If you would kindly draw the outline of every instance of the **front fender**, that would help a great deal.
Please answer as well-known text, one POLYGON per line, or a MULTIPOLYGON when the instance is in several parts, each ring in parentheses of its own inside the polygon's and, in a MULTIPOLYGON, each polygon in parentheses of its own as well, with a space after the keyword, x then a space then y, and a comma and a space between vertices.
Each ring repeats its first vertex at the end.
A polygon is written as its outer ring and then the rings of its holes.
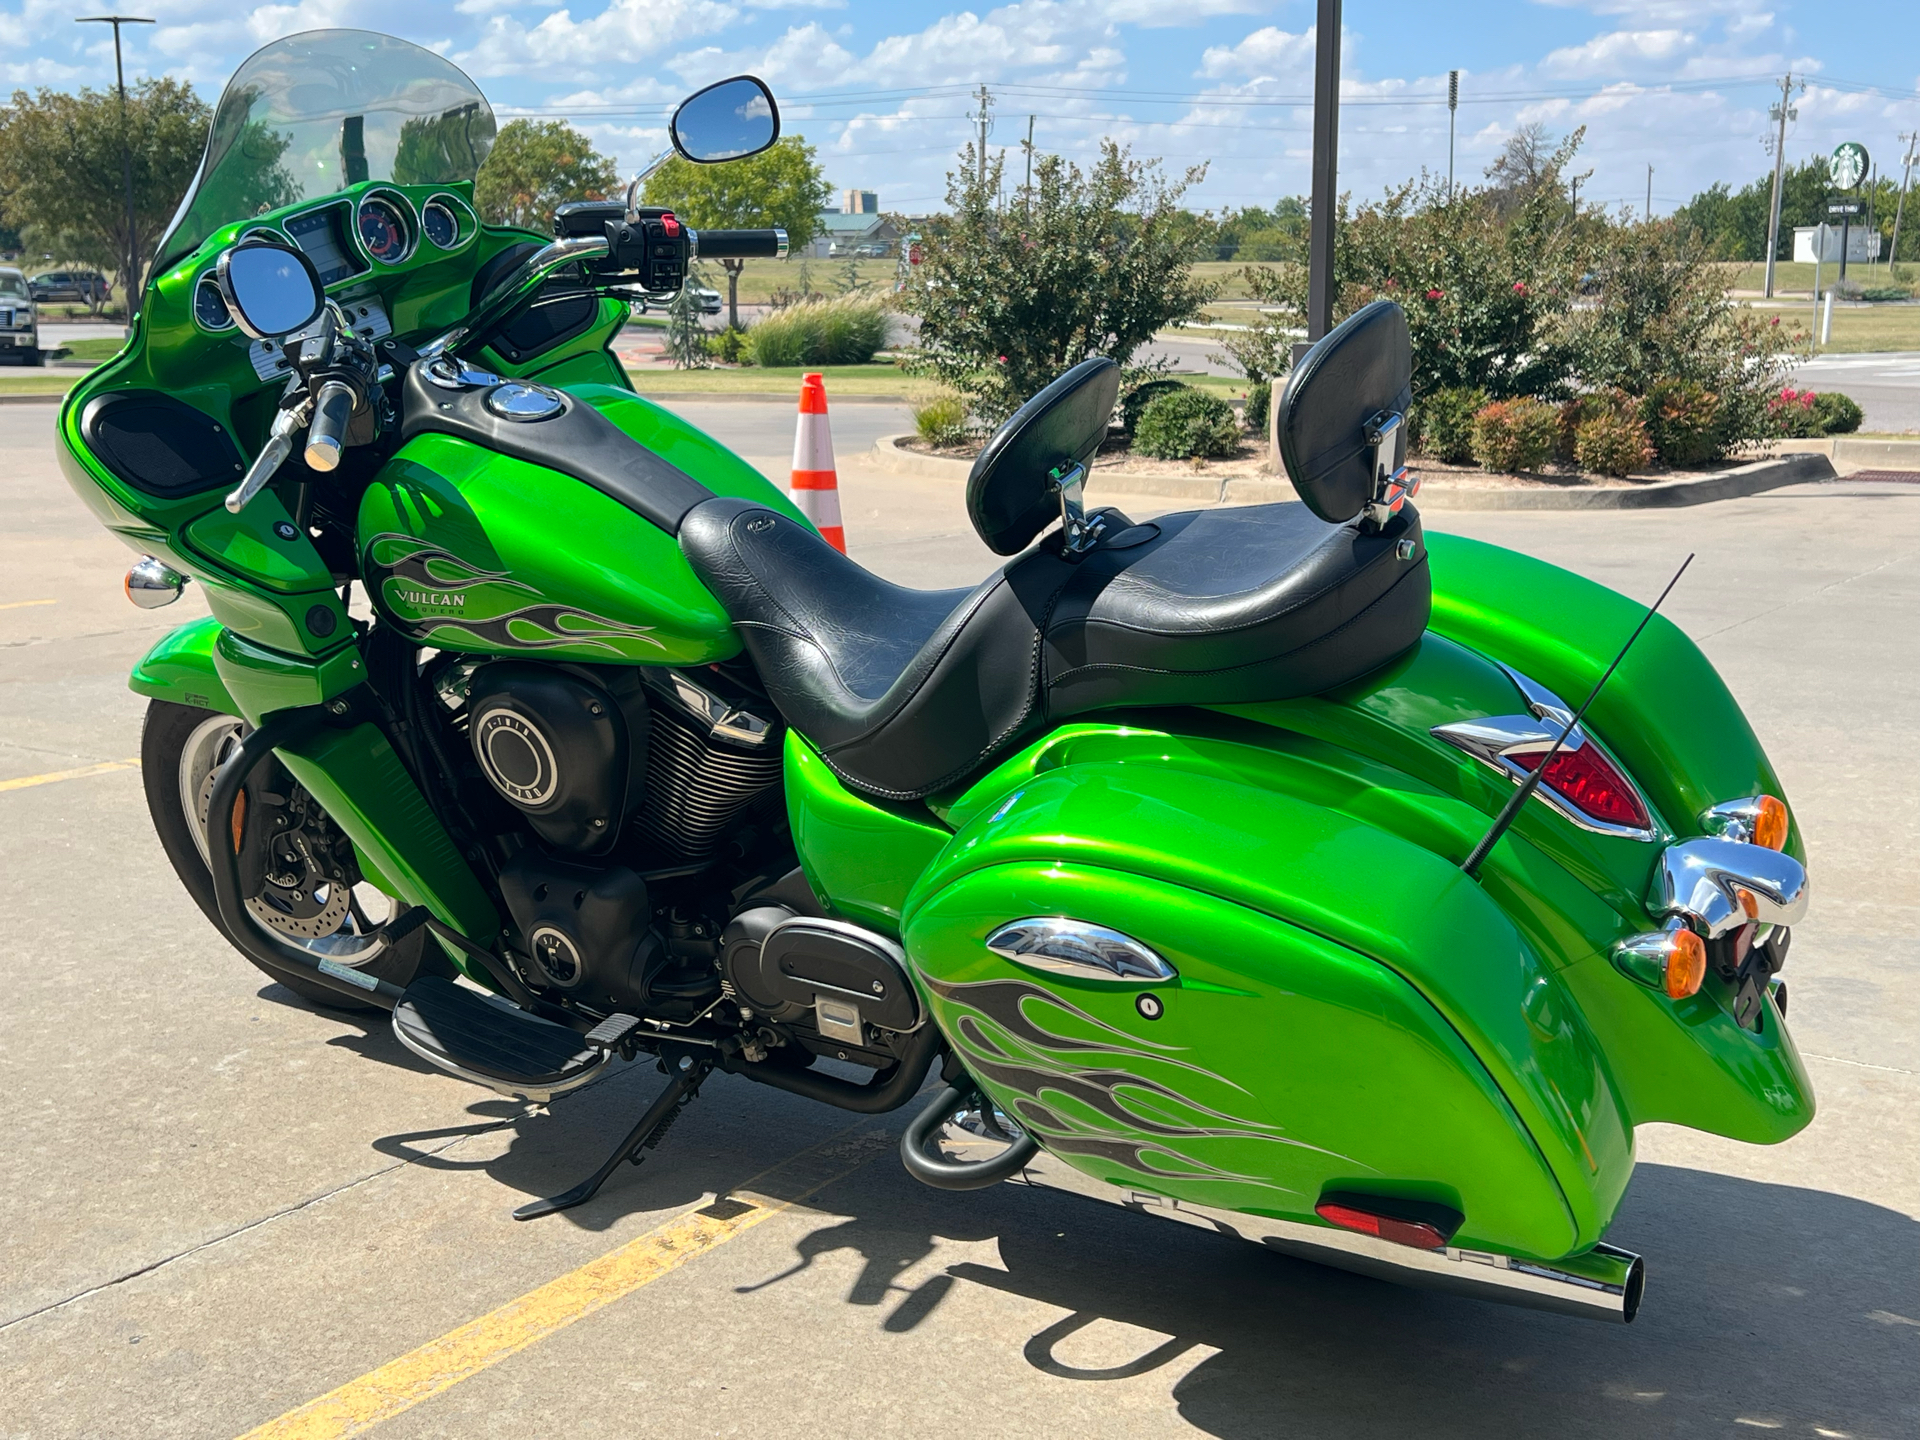
MULTIPOLYGON (((1563 1254, 1591 1245, 1601 1237, 1632 1172, 1631 1126, 1604 1056, 1567 987, 1488 894, 1441 856, 1375 825, 1286 793, 1185 767, 1109 761, 1075 764, 1034 777, 1001 802, 970 817, 908 896, 902 926, 916 960, 933 936, 920 928, 920 916, 967 876, 991 867, 1046 864, 1142 877, 1170 896, 1167 920, 1178 933, 1180 894, 1218 898, 1340 948, 1400 976, 1461 1040, 1504 1098, 1558 1185, 1573 1223, 1563 1254)), ((1425 1097, 1384 1088, 1373 1104, 1421 1106, 1425 1097)), ((1220 953, 1209 958, 1231 986, 1236 957, 1220 953)), ((1364 1083, 1364 1060, 1353 1068, 1357 1083, 1364 1083)))
POLYGON ((215 666, 214 652, 223 627, 217 618, 209 616, 185 624, 164 635, 136 664, 129 678, 129 689, 146 697, 238 716, 243 713, 215 666))

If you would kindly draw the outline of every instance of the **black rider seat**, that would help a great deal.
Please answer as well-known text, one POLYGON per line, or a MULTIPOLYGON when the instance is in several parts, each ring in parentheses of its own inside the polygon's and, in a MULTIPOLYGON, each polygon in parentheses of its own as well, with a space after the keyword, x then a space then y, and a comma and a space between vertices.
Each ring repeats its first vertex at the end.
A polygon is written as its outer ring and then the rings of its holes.
MULTIPOLYGON (((775 706, 850 787, 876 796, 913 800, 951 788, 1036 730, 1072 716, 1115 707, 1243 703, 1317 693, 1359 677, 1408 649, 1424 631, 1431 606, 1427 561, 1418 516, 1408 505, 1385 519, 1323 518, 1302 502, 1191 512, 1134 525, 1109 510, 1106 530, 1091 548, 1075 554, 1056 529, 972 590, 916 591, 877 578, 791 518, 751 501, 719 497, 696 505, 680 522, 681 551, 727 610, 775 706)), ((1037 489, 1046 475, 1090 454, 1104 432, 1117 378, 1109 361, 1088 361, 1029 403, 989 446, 969 485, 969 508, 988 543, 1001 550, 1027 545, 1047 522, 1046 508, 1007 489, 1017 480, 1037 489), (1104 401, 1081 408, 1099 419, 1093 439, 1046 437, 1056 464, 1039 466, 1008 433, 1051 394, 1056 421, 1068 380, 1082 392, 1104 384, 1104 401)), ((1379 410, 1374 384, 1353 385, 1351 371, 1342 374, 1339 405, 1357 413, 1353 429, 1379 410)), ((1364 344, 1383 344, 1377 322, 1364 344)))

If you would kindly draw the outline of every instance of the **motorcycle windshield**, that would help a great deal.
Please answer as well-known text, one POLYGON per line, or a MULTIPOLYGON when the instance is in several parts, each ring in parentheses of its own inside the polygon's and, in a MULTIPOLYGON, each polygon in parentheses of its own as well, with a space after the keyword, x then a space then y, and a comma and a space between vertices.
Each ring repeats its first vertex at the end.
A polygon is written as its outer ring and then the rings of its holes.
POLYGON ((336 29, 300 33, 269 44, 246 60, 228 83, 216 107, 202 164, 157 251, 157 276, 224 225, 371 180, 412 185, 472 182, 496 135, 493 110, 472 80, 448 60, 411 43, 369 31, 336 29))

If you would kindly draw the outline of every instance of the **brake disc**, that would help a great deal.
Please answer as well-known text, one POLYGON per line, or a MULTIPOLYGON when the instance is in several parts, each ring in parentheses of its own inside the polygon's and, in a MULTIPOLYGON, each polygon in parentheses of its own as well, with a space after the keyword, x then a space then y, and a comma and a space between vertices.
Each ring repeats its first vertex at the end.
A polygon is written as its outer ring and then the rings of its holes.
MULTIPOLYGON (((337 933, 350 911, 351 885, 331 879, 315 855, 302 826, 275 835, 270 845, 272 862, 262 894, 243 901, 249 912, 267 928, 296 939, 316 939, 337 933)), ((217 770, 210 770, 199 788, 196 818, 204 832, 217 770)))

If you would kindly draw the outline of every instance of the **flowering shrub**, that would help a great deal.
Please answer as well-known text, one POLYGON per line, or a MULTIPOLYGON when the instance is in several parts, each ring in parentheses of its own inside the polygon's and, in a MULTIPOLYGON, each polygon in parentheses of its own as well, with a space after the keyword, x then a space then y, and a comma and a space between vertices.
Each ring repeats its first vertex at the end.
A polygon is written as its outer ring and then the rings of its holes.
POLYGON ((1610 476, 1623 476, 1643 467, 1651 460, 1653 452, 1643 421, 1629 410, 1607 407, 1581 422, 1575 434, 1574 453, 1578 464, 1587 471, 1610 476))
POLYGON ((1475 414, 1472 429, 1472 454, 1485 469, 1498 472, 1531 471, 1540 469, 1554 453, 1559 417, 1557 409, 1537 399, 1525 398, 1488 404, 1475 414))
POLYGON ((1670 465, 1695 465, 1719 458, 1725 452, 1719 427, 1720 412, 1719 397, 1695 381, 1662 379, 1649 388, 1641 412, 1649 440, 1659 458, 1670 465))
POLYGON ((1859 428, 1864 418, 1862 410, 1851 398, 1837 392, 1796 391, 1788 385, 1767 402, 1767 414, 1776 434, 1786 438, 1822 438, 1829 435, 1851 433, 1859 428))

